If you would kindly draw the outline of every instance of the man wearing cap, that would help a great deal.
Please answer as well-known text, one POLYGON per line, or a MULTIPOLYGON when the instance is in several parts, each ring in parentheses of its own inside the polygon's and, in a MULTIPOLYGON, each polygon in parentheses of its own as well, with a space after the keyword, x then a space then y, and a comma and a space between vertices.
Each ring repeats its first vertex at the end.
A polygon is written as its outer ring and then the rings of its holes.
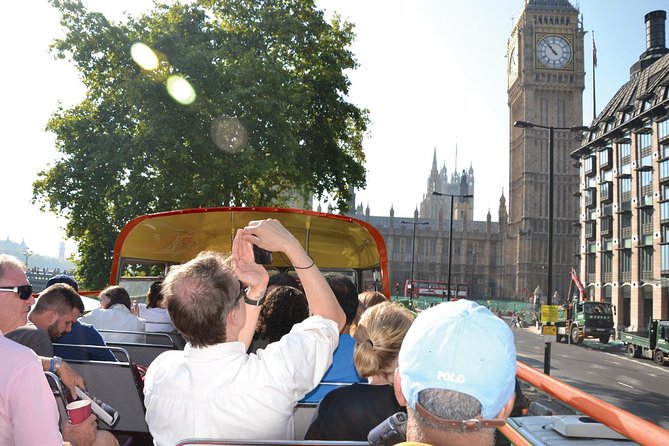
POLYGON ((513 335, 509 327, 486 308, 465 299, 438 305, 421 312, 413 323, 402 344, 395 373, 395 391, 398 401, 407 407, 407 441, 434 444, 477 446, 493 446, 495 428, 502 426, 512 410, 515 396, 516 353, 513 335))

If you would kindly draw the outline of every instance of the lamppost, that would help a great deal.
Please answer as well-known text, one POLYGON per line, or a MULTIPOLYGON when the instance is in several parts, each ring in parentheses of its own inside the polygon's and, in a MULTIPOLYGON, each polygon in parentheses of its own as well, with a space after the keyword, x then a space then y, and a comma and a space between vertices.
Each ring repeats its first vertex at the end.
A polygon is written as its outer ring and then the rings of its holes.
MULTIPOLYGON (((554 217, 553 213, 554 209, 554 144, 553 140, 555 130, 565 130, 575 132, 582 132, 590 129, 586 126, 558 127, 546 126, 524 121, 514 121, 514 127, 526 129, 529 128, 539 128, 549 130, 548 139, 548 195, 548 250, 546 304, 552 306, 553 282, 553 251, 554 217)), ((551 343, 546 341, 545 345, 544 364, 544 373, 550 376, 550 365, 551 343)))
POLYGON ((411 294, 410 298, 413 298, 414 290, 414 268, 415 252, 416 230, 416 225, 428 225, 430 222, 418 222, 415 217, 414 220, 410 222, 410 221, 401 220, 400 223, 405 224, 413 224, 412 252, 411 259, 411 269, 410 278, 411 290, 411 294))
MULTIPOLYGON (((453 230, 453 219, 454 198, 473 198, 473 195, 469 194, 454 194, 440 193, 433 190, 432 194, 438 196, 445 196, 450 197, 450 218, 449 241, 449 258, 447 273, 447 284, 448 296, 447 301, 451 301, 451 280, 452 252, 453 230)), ((457 296, 457 289, 456 291, 456 298, 457 296)))

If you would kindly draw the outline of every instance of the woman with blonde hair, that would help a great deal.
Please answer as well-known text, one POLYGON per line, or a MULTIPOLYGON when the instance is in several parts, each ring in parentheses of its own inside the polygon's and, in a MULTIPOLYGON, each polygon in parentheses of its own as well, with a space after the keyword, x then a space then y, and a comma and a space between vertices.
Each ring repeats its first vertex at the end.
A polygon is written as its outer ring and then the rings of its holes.
POLYGON ((360 375, 368 378, 368 384, 351 384, 330 392, 319 404, 317 417, 306 432, 305 439, 312 440, 333 440, 366 441, 368 433, 381 422, 401 409, 394 395, 393 384, 393 376, 397 363, 398 354, 403 340, 415 316, 399 303, 385 302, 374 306, 363 313, 354 336, 356 343, 354 353, 354 362, 356 369, 360 375))

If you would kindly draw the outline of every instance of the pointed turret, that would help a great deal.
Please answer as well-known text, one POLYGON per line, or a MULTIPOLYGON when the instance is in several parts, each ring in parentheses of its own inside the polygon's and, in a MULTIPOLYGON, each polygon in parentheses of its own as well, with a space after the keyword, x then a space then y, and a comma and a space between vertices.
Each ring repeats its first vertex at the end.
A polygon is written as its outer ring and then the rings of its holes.
POLYGON ((504 194, 504 190, 502 188, 502 194, 499 200, 498 218, 499 224, 499 228, 500 232, 506 232, 508 223, 508 215, 506 205, 506 199, 504 194))
POLYGON ((439 191, 440 187, 439 174, 437 166, 436 147, 435 145, 433 155, 433 161, 431 170, 430 175, 428 179, 427 190, 427 195, 429 195, 434 191, 439 191))

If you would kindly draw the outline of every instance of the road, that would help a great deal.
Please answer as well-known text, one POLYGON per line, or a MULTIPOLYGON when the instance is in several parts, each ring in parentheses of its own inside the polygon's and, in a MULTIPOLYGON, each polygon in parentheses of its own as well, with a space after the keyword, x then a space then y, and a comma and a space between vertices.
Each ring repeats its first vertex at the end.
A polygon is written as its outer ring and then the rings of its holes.
MULTIPOLYGON (((551 350, 551 376, 625 410, 655 423, 669 431, 669 412, 667 406, 669 399, 669 366, 660 366, 647 359, 633 359, 625 355, 623 345, 618 341, 613 341, 607 345, 601 344, 596 340, 586 340, 582 345, 569 345, 562 343, 553 343, 551 350)), ((544 356, 544 346, 543 337, 534 328, 529 329, 514 329, 518 360, 543 372, 544 356)))

